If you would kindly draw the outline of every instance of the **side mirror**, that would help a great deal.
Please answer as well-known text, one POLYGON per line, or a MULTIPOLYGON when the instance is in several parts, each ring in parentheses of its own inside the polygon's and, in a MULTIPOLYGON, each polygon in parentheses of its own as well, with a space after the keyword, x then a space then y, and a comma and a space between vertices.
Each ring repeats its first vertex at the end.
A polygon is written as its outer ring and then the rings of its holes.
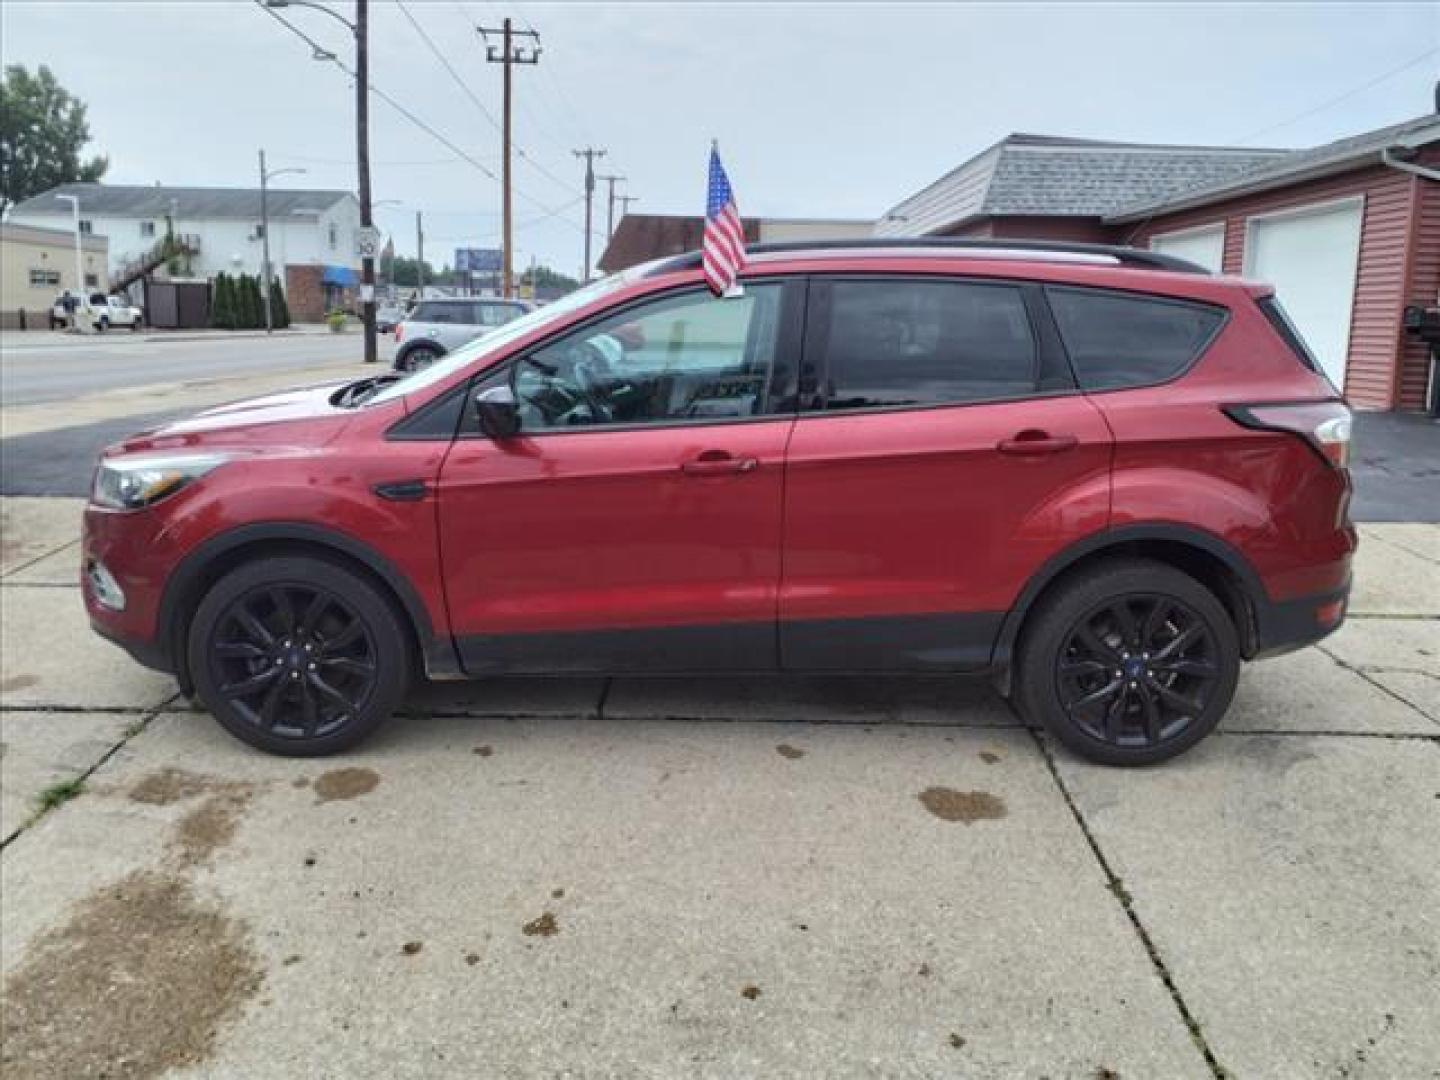
POLYGON ((510 438, 517 434, 520 428, 520 419, 513 390, 509 385, 498 385, 483 390, 474 397, 474 405, 479 426, 486 436, 497 441, 510 438))

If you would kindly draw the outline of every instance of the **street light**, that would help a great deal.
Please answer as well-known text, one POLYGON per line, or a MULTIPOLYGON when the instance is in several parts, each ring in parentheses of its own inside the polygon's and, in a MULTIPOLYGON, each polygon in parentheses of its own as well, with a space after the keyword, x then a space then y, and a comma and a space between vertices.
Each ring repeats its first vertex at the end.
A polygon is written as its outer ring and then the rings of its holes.
POLYGON ((80 300, 84 301, 85 291, 85 282, 83 272, 82 245, 79 211, 79 200, 78 196, 66 194, 56 194, 55 199, 70 202, 72 209, 74 240, 75 274, 77 292, 80 300))
MULTIPOLYGON (((355 0, 356 20, 352 22, 325 5, 307 0, 263 0, 267 8, 305 7, 319 11, 338 21, 350 31, 356 43, 356 131, 358 186, 362 229, 368 234, 373 230, 368 137, 368 0, 355 0)), ((366 363, 376 363, 378 358, 375 325, 375 261, 373 255, 363 255, 362 260, 362 283, 361 292, 364 326, 364 359, 366 363)), ((333 60, 335 56, 317 47, 313 49, 313 59, 333 60)))
POLYGON ((273 317, 271 296, 272 274, 270 255, 268 221, 268 181, 274 177, 286 174, 304 174, 308 170, 298 167, 288 167, 266 172, 265 150, 259 149, 261 235, 262 241, 262 269, 263 285, 262 294, 267 334, 273 333, 273 317))

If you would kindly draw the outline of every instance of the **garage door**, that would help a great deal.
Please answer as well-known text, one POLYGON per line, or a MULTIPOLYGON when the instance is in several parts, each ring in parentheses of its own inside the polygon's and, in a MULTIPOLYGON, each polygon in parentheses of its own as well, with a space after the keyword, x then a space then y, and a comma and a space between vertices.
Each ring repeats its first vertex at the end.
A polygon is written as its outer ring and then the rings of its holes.
POLYGON ((1274 284, 1279 299, 1333 383, 1343 390, 1359 255, 1363 202, 1355 199, 1274 215, 1254 217, 1248 220, 1245 263, 1246 275, 1274 284))
POLYGON ((1201 228, 1155 235, 1151 238, 1150 245, 1152 250, 1192 261, 1217 274, 1222 271, 1224 240, 1224 224, 1218 224, 1201 228))

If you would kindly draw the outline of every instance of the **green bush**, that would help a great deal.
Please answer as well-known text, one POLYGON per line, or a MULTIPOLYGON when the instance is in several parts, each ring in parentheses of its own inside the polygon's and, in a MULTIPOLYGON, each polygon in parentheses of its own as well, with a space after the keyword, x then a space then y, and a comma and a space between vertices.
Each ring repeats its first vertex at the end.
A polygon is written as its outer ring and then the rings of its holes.
POLYGON ((233 329, 235 324, 234 296, 232 282, 227 274, 220 272, 215 278, 212 291, 210 326, 217 329, 233 329))
POLYGON ((263 310, 255 277, 247 274, 240 274, 237 284, 237 305, 236 328, 248 330, 263 327, 263 310))
POLYGON ((284 294, 278 280, 272 280, 270 286, 270 300, 273 326, 277 329, 282 329, 287 327, 291 324, 291 320, 284 294))

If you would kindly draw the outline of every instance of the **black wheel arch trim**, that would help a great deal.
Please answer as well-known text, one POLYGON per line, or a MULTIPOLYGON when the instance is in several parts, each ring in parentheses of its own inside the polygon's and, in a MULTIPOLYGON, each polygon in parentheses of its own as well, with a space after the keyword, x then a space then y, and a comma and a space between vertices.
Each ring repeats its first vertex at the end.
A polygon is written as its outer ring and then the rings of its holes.
POLYGON ((992 674, 1003 692, 1009 692, 1015 646, 1027 615, 1044 590, 1065 572, 1082 560, 1127 543, 1139 541, 1162 541, 1189 547, 1217 559, 1233 573, 1240 586, 1241 598, 1246 608, 1244 621, 1237 628, 1244 653, 1249 658, 1258 650, 1258 641, 1264 641, 1273 606, 1258 574, 1243 554, 1226 541, 1212 533, 1194 527, 1167 523, 1135 523, 1108 529, 1080 540, 1053 556, 1032 576, 1007 614, 995 642, 991 657, 992 674))
POLYGON ((437 341, 429 338, 418 337, 402 344, 396 354, 394 365, 397 369, 401 369, 406 358, 417 349, 423 348, 436 354, 437 358, 446 355, 449 351, 437 341))
POLYGON ((415 587, 386 557, 362 541, 339 531, 301 522, 268 522, 242 525, 210 538, 185 557, 170 575, 162 595, 157 624, 157 642, 163 642, 162 650, 183 689, 189 692, 192 680, 186 666, 186 651, 181 634, 186 624, 185 607, 199 600, 193 593, 215 561, 241 548, 261 543, 294 542, 331 550, 358 562, 378 577, 395 594, 415 634, 425 671, 431 678, 460 678, 463 672, 450 635, 437 636, 427 610, 415 587))

